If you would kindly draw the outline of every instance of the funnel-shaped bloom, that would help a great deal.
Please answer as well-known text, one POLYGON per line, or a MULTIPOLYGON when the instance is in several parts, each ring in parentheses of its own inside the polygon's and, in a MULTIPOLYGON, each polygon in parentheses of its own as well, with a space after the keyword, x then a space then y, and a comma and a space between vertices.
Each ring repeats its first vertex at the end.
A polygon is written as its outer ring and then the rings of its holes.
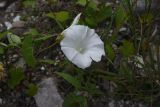
MULTIPOLYGON (((72 24, 69 28, 65 29, 62 33, 64 35, 64 39, 61 41, 60 46, 61 44, 61 49, 67 58, 74 64, 80 68, 84 69, 90 66, 92 61, 93 60, 97 62, 99 62, 101 59, 102 55, 105 55, 104 48, 104 44, 101 40, 99 36, 96 34, 94 29, 90 29, 89 27, 82 25, 74 25, 72 24)), ((78 23, 74 20, 73 24, 74 22, 78 23)))

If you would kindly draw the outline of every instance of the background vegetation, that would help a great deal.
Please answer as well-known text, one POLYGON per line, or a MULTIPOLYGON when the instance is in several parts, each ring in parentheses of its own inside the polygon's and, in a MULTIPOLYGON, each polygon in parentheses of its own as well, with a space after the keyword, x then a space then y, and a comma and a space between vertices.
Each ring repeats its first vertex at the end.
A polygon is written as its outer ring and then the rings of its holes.
POLYGON ((10 91, 21 90, 27 96, 33 97, 39 88, 35 85, 43 76, 56 76, 59 90, 64 98, 64 107, 86 107, 97 101, 102 101, 104 102, 113 99, 117 102, 121 100, 142 103, 150 107, 160 107, 159 101, 160 95, 160 48, 159 21, 160 15, 156 6, 154 0, 144 0, 145 7, 137 3, 136 0, 123 0, 117 3, 114 1, 108 3, 104 0, 97 1, 91 0, 47 0, 46 4, 40 5, 41 3, 37 0, 23 0, 21 3, 21 10, 18 12, 21 16, 21 20, 25 22, 25 30, 21 33, 15 33, 13 29, 5 30, 0 33, 0 84, 4 84, 10 91), (61 52, 59 44, 59 40, 60 34, 64 29, 68 27, 76 15, 81 12, 82 16, 80 20, 80 24, 86 25, 96 30, 96 32, 100 35, 102 40, 105 44, 105 49, 106 55, 100 63, 92 63, 92 66, 84 70, 78 68, 68 61, 61 52), (18 67, 12 59, 13 54, 17 54, 19 58, 23 58, 25 61, 25 67, 18 67), (46 68, 44 73, 39 71, 42 66, 46 68), (142 6, 142 8, 138 7, 142 6))

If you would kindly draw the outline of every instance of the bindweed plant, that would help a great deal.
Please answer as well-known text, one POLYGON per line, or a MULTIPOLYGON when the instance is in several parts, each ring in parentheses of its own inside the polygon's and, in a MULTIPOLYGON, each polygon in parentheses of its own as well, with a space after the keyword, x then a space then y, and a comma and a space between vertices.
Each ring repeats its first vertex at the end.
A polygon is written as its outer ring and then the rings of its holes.
MULTIPOLYGON (((46 66, 46 72, 51 72, 51 76, 56 76, 59 89, 59 91, 63 93, 64 100, 63 107, 93 107, 96 102, 104 102, 108 103, 110 100, 127 102, 128 101, 134 103, 143 104, 149 107, 159 107, 160 89, 160 47, 159 40, 160 42, 159 29, 159 13, 153 9, 154 0, 144 0, 144 7, 143 11, 137 11, 139 0, 123 0, 118 4, 109 3, 105 1, 83 0, 74 0, 69 2, 72 6, 59 8, 58 6, 68 2, 57 0, 46 0, 50 8, 45 11, 41 11, 35 12, 39 9, 35 0, 31 1, 24 0, 22 3, 25 9, 31 8, 33 12, 38 18, 34 20, 40 20, 35 22, 35 27, 31 26, 21 35, 16 35, 12 30, 12 28, 0 33, 0 78, 10 89, 15 90, 22 85, 25 90, 26 95, 30 96, 34 96, 38 89, 32 76, 32 73, 37 71, 40 66, 46 66), (16 61, 12 61, 9 55, 13 54, 15 53, 24 60, 26 66, 17 67, 15 64, 16 61), (49 21, 49 28, 43 29, 40 27, 48 27, 40 23, 41 20, 49 21), (60 57, 60 61, 57 62, 56 57, 60 57), (23 83, 27 80, 27 84, 23 83), (38 22, 41 25, 36 25, 38 22)), ((27 22, 31 16, 24 15, 23 20, 27 22)))

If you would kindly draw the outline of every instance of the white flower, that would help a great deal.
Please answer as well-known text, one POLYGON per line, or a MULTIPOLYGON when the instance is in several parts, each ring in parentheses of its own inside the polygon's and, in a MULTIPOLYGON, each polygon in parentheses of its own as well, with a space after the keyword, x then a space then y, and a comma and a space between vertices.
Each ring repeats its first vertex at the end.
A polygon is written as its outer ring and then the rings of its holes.
POLYGON ((82 25, 74 25, 77 24, 79 19, 80 15, 78 15, 73 22, 71 26, 63 31, 62 34, 64 35, 64 39, 61 41, 60 46, 61 44, 61 49, 65 55, 72 63, 76 65, 80 68, 84 69, 90 66, 92 61, 93 60, 97 62, 99 62, 101 59, 102 55, 105 55, 104 48, 104 44, 101 40, 99 36, 96 34, 94 29, 90 29, 89 27, 82 25))

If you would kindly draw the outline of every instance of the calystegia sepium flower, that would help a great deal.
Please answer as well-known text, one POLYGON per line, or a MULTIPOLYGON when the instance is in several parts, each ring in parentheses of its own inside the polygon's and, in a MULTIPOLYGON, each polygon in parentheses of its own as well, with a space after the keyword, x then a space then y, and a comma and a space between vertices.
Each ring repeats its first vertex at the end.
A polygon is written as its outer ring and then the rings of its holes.
POLYGON ((92 61, 93 60, 97 62, 99 62, 101 59, 102 55, 105 55, 104 46, 104 44, 98 35, 95 31, 94 29, 90 29, 88 26, 82 25, 77 25, 78 22, 81 14, 78 14, 72 23, 71 26, 66 29, 62 32, 62 34, 64 37, 62 41, 61 42, 60 41, 61 49, 66 57, 74 64, 80 68, 84 69, 90 66, 92 61))

